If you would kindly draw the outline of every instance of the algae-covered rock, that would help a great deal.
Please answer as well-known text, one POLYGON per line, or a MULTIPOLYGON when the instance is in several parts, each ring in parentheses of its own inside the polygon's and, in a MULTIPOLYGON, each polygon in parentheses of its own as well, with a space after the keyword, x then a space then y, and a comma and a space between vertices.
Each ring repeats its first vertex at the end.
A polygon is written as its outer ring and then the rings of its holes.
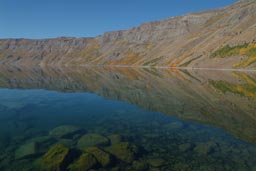
POLYGON ((43 170, 48 171, 61 171, 65 170, 70 163, 71 161, 72 163, 72 157, 70 149, 61 144, 57 144, 53 146, 52 146, 47 153, 43 156, 42 161, 42 166, 43 170))
POLYGON ((200 155, 207 155, 214 151, 215 148, 216 150, 217 144, 215 142, 209 141, 210 142, 203 143, 199 143, 194 149, 194 151, 198 153, 200 155))
POLYGON ((121 135, 117 134, 113 134, 107 137, 109 138, 112 145, 114 144, 121 143, 119 142, 123 141, 123 137, 121 135))
POLYGON ((185 143, 178 146, 178 147, 181 152, 185 152, 188 151, 193 148, 193 145, 189 143, 185 143))
POLYGON ((112 155, 104 151, 97 147, 88 147, 90 148, 86 148, 85 151, 93 155, 97 160, 102 167, 105 167, 110 166, 113 161, 113 159, 112 155))
POLYGON ((11 163, 11 164, 9 163, 7 167, 3 169, 2 170, 0 165, 0 170, 3 171, 37 171, 39 170, 34 163, 35 163, 34 158, 24 158, 21 160, 16 160, 16 161, 11 163))
POLYGON ((70 139, 58 139, 60 140, 56 143, 61 144, 62 144, 66 146, 67 147, 71 148, 75 146, 75 141, 74 141, 70 139))
POLYGON ((37 143, 33 142, 29 143, 27 143, 19 147, 15 152, 15 159, 19 159, 35 155, 36 153, 37 155, 37 143))
POLYGON ((77 134, 81 133, 81 134, 85 132, 84 130, 78 127, 69 125, 62 125, 64 126, 60 126, 55 128, 49 132, 50 135, 57 138, 73 138, 73 136, 75 136, 77 134))
POLYGON ((160 167, 164 165, 165 163, 166 162, 162 159, 160 158, 150 158, 152 159, 148 159, 147 161, 150 166, 155 167, 160 167))
POLYGON ((28 142, 35 142, 41 144, 50 144, 56 142, 56 139, 52 138, 54 137, 48 136, 42 136, 34 138, 28 140, 28 142))
POLYGON ((33 142, 37 144, 37 148, 38 152, 43 153, 47 151, 52 145, 56 143, 56 139, 50 136, 41 136, 43 137, 39 137, 33 138, 27 141, 28 142, 34 143, 33 142))
POLYGON ((131 143, 127 142, 120 142, 122 143, 115 144, 107 148, 107 151, 114 155, 116 158, 120 160, 125 162, 130 163, 134 160, 139 151, 137 146, 131 143))
POLYGON ((134 161, 132 164, 132 170, 137 171, 144 171, 148 170, 149 166, 148 163, 147 163, 144 161, 134 161))
POLYGON ((79 158, 78 160, 77 160, 68 167, 69 170, 72 171, 86 171, 91 169, 97 166, 98 163, 97 162, 96 158, 91 154, 87 153, 83 153, 79 158))
POLYGON ((92 134, 87 134, 83 136, 78 140, 77 147, 81 149, 83 149, 87 147, 96 146, 104 146, 109 144, 109 140, 105 137, 99 134, 90 133, 92 134))

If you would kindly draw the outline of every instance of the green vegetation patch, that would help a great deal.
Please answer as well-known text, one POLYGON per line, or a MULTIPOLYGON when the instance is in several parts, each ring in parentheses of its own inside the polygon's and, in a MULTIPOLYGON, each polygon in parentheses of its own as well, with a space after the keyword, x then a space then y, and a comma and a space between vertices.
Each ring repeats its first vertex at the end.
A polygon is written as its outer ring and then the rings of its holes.
POLYGON ((153 66, 157 64, 156 63, 162 59, 163 57, 162 55, 161 57, 155 58, 148 61, 143 64, 145 66, 149 66, 149 65, 153 66))
POLYGON ((240 67, 246 67, 256 62, 256 43, 246 43, 242 45, 233 46, 232 48, 230 45, 227 45, 217 50, 213 53, 211 54, 210 58, 223 58, 237 55, 241 55, 248 56, 249 58, 239 63, 233 65, 233 67, 237 68, 240 67))
POLYGON ((230 45, 226 45, 223 47, 217 50, 213 53, 211 54, 210 58, 222 58, 231 56, 235 55, 239 55, 240 54, 240 50, 243 48, 247 48, 248 46, 248 44, 243 44, 245 45, 239 45, 231 47, 230 45))
POLYGON ((192 63, 194 61, 200 58, 201 57, 203 56, 201 55, 199 56, 194 58, 186 62, 179 66, 184 67, 185 67, 192 63))
POLYGON ((224 81, 219 81, 209 80, 209 83, 215 88, 219 90, 224 93, 229 92, 243 96, 247 97, 251 97, 255 98, 256 96, 256 87, 248 84, 239 85, 235 85, 230 83, 228 83, 224 81))

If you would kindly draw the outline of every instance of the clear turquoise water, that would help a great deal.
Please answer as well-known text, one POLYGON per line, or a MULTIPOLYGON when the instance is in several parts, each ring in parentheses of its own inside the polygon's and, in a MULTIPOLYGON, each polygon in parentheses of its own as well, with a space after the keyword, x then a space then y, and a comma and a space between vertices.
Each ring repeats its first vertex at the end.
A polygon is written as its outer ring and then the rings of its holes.
MULTIPOLYGON (((102 73, 108 73, 95 78, 95 74, 85 80, 75 74, 69 75, 70 82, 64 82, 39 81, 37 76, 33 81, 33 77, 16 77, 7 81, 1 76, 2 87, 0 91, 0 171, 55 170, 72 170, 69 166, 79 159, 80 155, 74 155, 72 161, 65 161, 65 167, 47 167, 44 161, 49 151, 56 144, 62 144, 67 148, 82 153, 83 149, 79 149, 77 144, 82 136, 92 133, 102 136, 109 140, 109 144, 98 144, 92 145, 112 155, 113 162, 107 166, 95 165, 88 169, 83 166, 83 170, 137 170, 210 171, 216 170, 221 171, 252 171, 256 170, 256 148, 255 135, 253 124, 255 120, 255 99, 253 95, 248 94, 242 94, 232 90, 221 91, 205 82, 187 83, 184 78, 177 80, 175 76, 160 70, 155 83, 151 76, 141 77, 134 80, 130 80, 119 72, 110 70, 102 73), (114 134, 122 138, 116 143, 128 142, 138 148, 137 152, 132 152, 127 149, 120 155, 127 156, 132 153, 131 161, 124 161, 117 155, 111 152, 110 147, 115 145, 110 136, 114 134), (58 137, 51 135, 51 131, 58 127, 68 125, 83 129, 83 133, 76 134, 66 137, 58 137), (160 80, 164 82, 168 80, 178 84, 165 87, 159 86, 160 80), (198 97, 201 91, 213 98, 203 100, 198 97), (117 81, 103 81, 108 75, 112 80, 114 74, 119 75, 117 81), (231 100, 224 105, 218 97, 225 97, 231 100), (39 145, 35 148, 25 145, 35 141, 39 145), (202 86, 198 94, 194 92, 198 86, 193 88, 194 84, 202 86), (183 85, 187 85, 188 89, 182 89, 183 85), (50 139, 42 142, 40 138, 50 139), (151 87, 148 92, 146 84, 151 87), (189 93, 181 95, 183 91, 189 93), (199 101, 192 101, 192 97, 199 101), (146 78, 154 82, 150 83, 146 78), (235 111, 242 114, 239 116, 235 111), (131 84, 127 84, 127 79, 131 84), (174 95, 179 91, 179 95, 174 95), (59 86, 63 88, 56 89, 59 86)), ((224 78, 236 86, 234 79, 224 78)), ((244 86, 253 86, 246 81, 244 86)), ((254 75, 248 75, 254 80, 254 75)), ((140 72, 141 75, 149 73, 140 72)), ((44 74, 40 76, 47 78, 44 74)))

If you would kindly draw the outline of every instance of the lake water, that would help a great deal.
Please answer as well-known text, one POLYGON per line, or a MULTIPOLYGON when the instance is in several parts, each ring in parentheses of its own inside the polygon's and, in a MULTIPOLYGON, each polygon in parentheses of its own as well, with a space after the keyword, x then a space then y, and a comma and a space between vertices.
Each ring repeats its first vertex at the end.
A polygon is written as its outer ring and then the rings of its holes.
POLYGON ((158 171, 256 171, 256 72, 215 71, 203 70, 184 70, 137 68, 105 68, 95 67, 73 68, 23 68, 1 67, 0 73, 0 171, 84 171, 88 170, 139 171, 147 170, 158 171))

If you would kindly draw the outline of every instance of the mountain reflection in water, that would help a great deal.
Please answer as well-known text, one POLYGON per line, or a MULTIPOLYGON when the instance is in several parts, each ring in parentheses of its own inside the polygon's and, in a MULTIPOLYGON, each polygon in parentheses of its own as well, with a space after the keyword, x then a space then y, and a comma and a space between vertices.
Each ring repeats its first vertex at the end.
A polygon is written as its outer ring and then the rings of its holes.
MULTIPOLYGON (((34 170, 33 166, 28 166, 32 159, 27 156, 23 158, 24 148, 30 150, 32 139, 46 137, 55 127, 66 125, 73 125, 83 127, 87 133, 95 133, 106 136, 109 141, 113 135, 123 136, 124 142, 134 143, 139 152, 130 159, 119 157, 113 150, 119 147, 103 144, 97 145, 104 151, 113 153, 115 160, 112 164, 103 167, 98 165, 92 168, 118 169, 123 170, 148 170, 152 169, 167 170, 249 170, 256 169, 256 73, 221 71, 191 70, 177 70, 171 69, 99 67, 69 68, 30 68, 0 67, 0 74, 0 120, 1 124, 0 145, 0 170, 34 170), (36 90, 24 90, 26 89, 38 89, 36 90)), ((40 163, 42 158, 53 144, 63 142, 72 149, 79 146, 79 138, 62 137, 60 141, 56 136, 53 140, 48 140, 40 152, 32 158, 39 158, 33 163, 40 163)), ((70 166, 62 166, 69 170, 76 170, 78 166, 74 164, 70 166)), ((123 146, 135 149, 132 145, 123 143, 123 146)))

